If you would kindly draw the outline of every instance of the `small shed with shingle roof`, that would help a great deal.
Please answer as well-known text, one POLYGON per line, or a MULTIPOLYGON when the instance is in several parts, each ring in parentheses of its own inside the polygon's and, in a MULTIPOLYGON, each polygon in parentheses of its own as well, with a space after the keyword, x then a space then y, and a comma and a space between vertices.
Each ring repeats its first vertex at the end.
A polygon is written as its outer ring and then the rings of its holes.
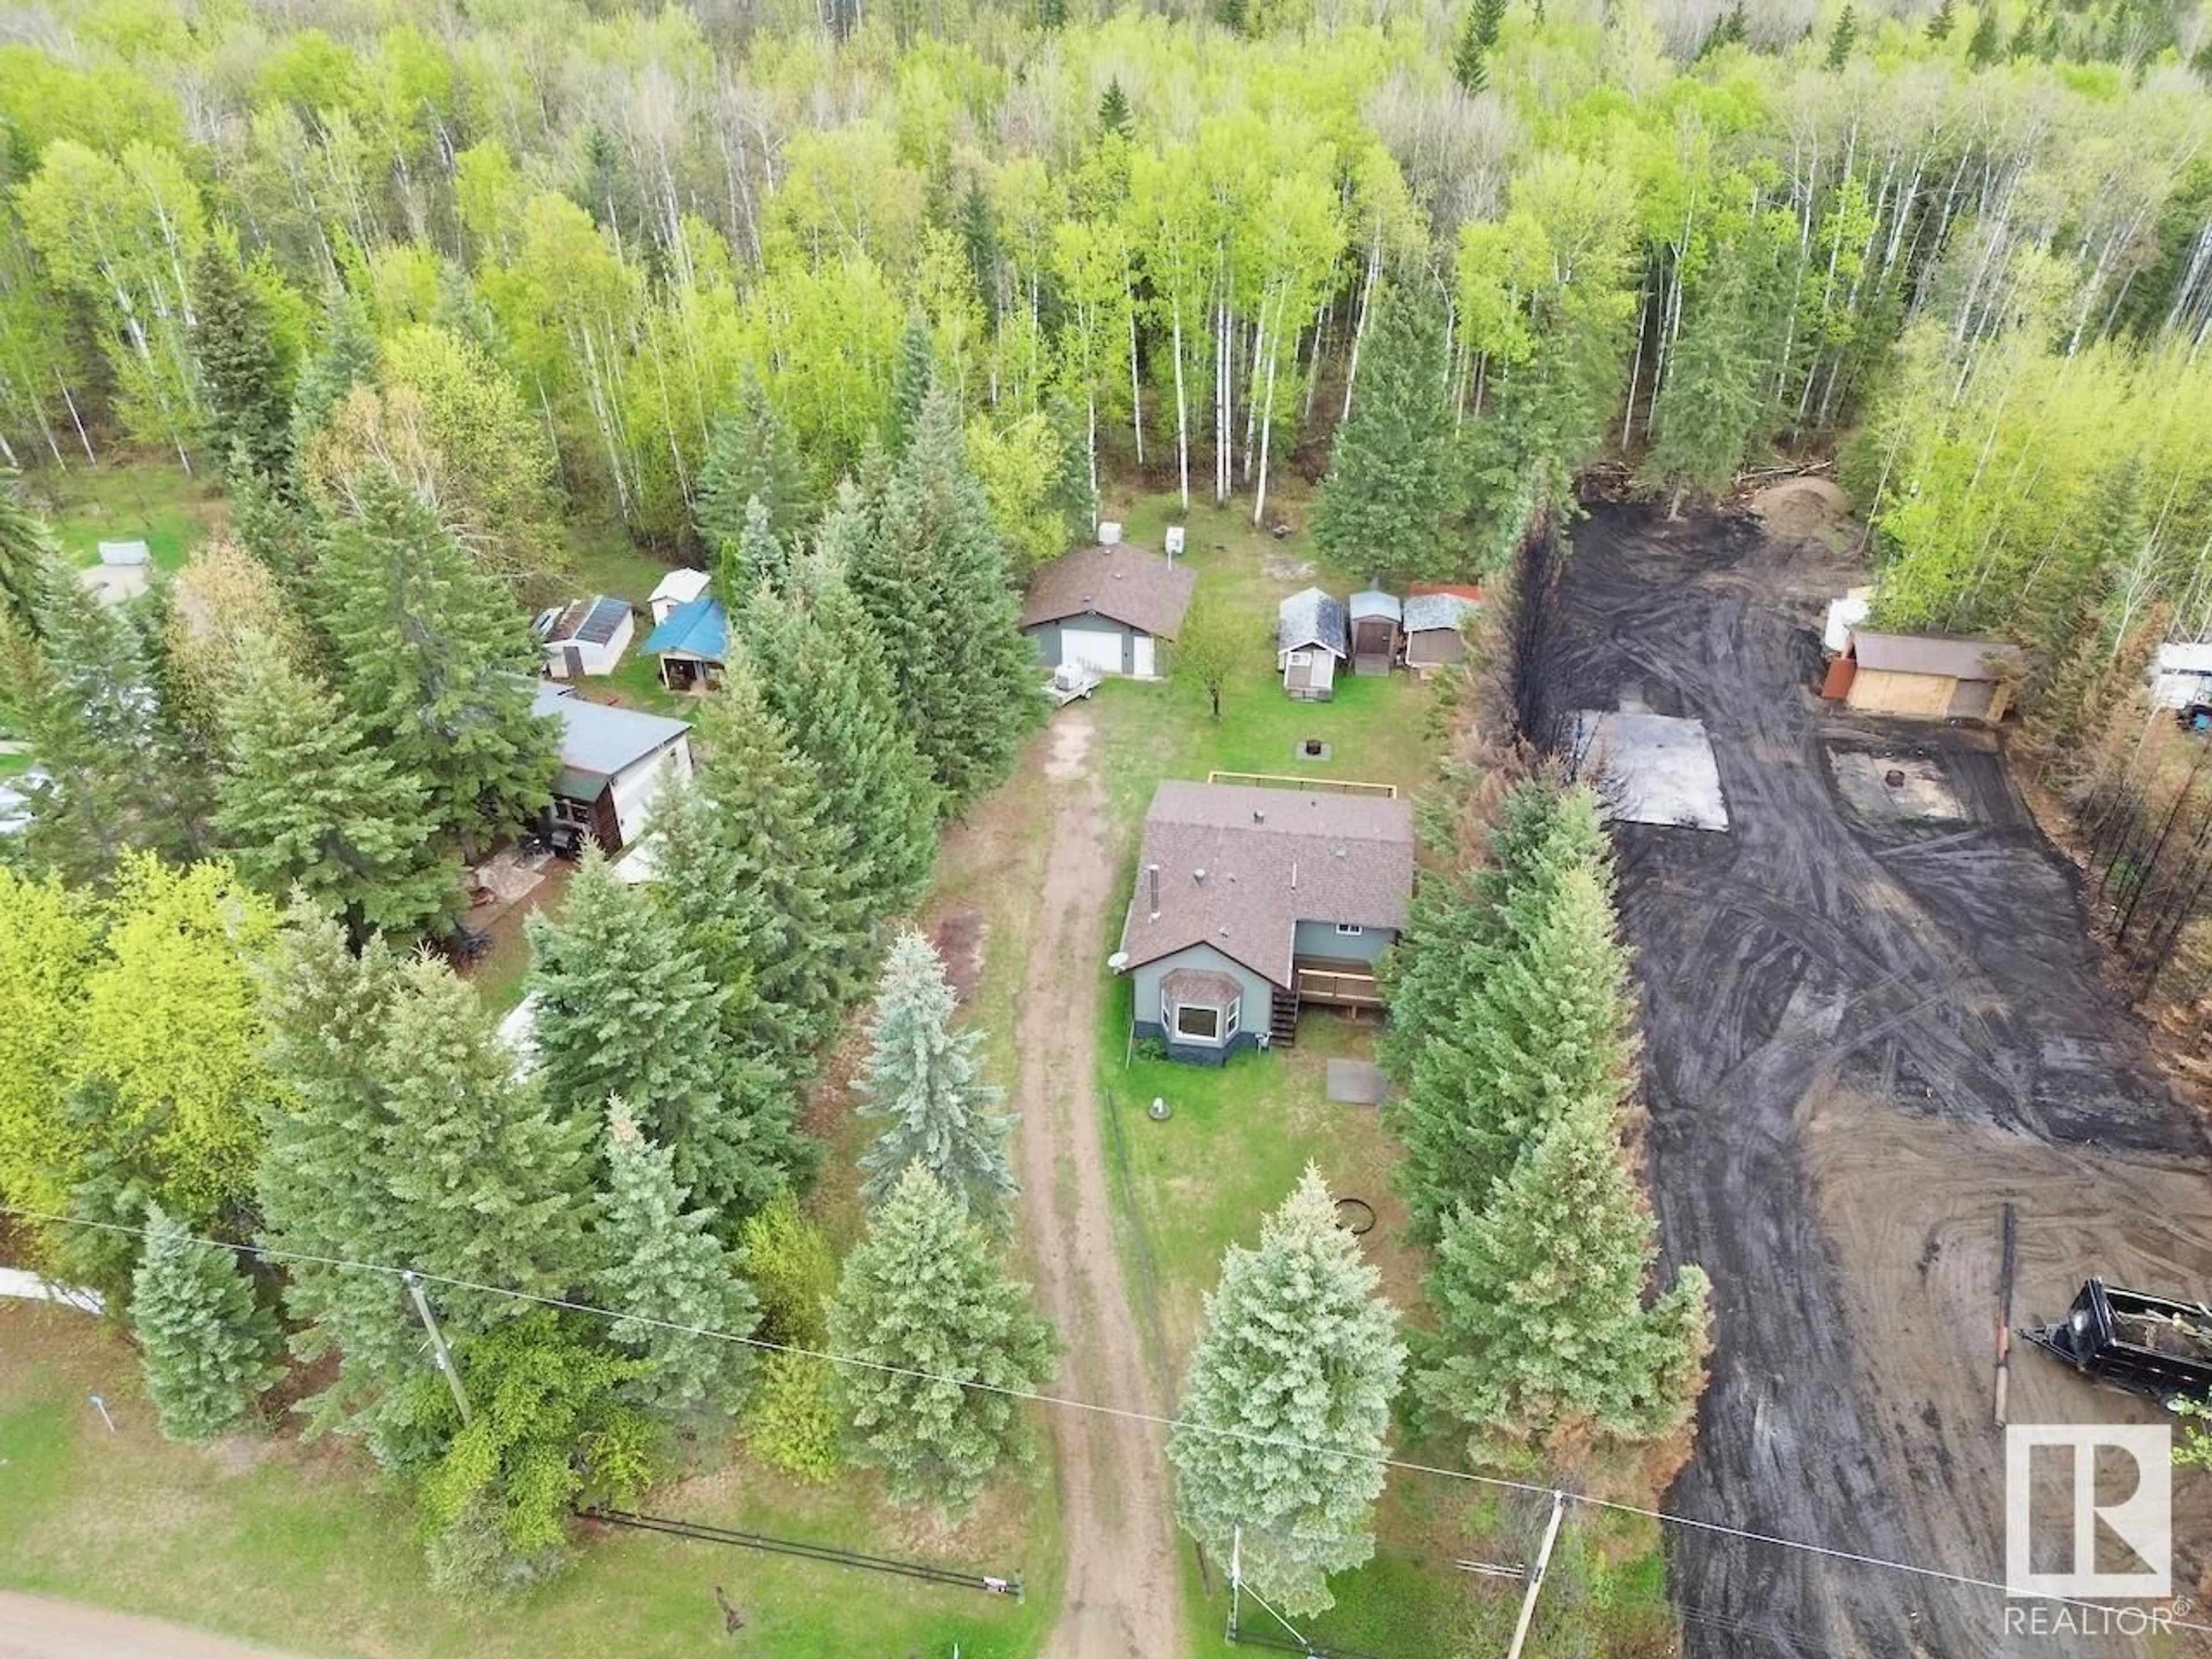
POLYGON ((1305 1004, 1380 1009, 1374 963, 1404 927, 1414 879, 1414 834, 1410 803, 1384 796, 1171 781, 1160 784, 1146 818, 1139 867, 1115 965, 1135 981, 1134 1035, 1164 1041, 1173 1058, 1218 1065, 1237 1048, 1294 1040, 1297 1012, 1305 1004))
POLYGON ((1823 691, 1861 712, 1928 719, 1968 719, 1994 724, 2002 719, 2013 688, 2026 671, 2026 658, 2019 647, 2005 641, 1948 636, 1887 634, 1852 629, 1846 653, 1832 665, 1823 691))
POLYGON ((1142 678, 1158 678, 1163 667, 1156 642, 1175 639, 1191 600, 1196 574, 1142 548, 1119 543, 1079 550, 1041 567, 1032 578, 1018 621, 1023 632, 1036 642, 1040 661, 1048 665, 1076 665, 1105 674, 1142 678))
POLYGON ((1481 609, 1482 597, 1479 586, 1415 586, 1406 600, 1403 613, 1404 660, 1415 672, 1461 661, 1465 654, 1464 623, 1481 609))
POLYGON ((1345 607, 1319 587, 1308 587, 1280 601, 1276 633, 1278 664, 1286 693, 1296 701, 1328 701, 1332 697, 1334 674, 1349 653, 1349 635, 1345 607))

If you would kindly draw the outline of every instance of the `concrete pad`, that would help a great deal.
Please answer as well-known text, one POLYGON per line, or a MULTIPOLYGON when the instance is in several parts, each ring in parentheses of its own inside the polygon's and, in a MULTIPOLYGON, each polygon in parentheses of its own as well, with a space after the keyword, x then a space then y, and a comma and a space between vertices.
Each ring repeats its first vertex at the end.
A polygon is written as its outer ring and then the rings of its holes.
POLYGON ((79 574, 82 583, 100 605, 112 606, 149 592, 150 584, 148 567, 99 565, 84 569, 79 574))
POLYGON ((1577 712, 1575 718, 1575 746, 1585 772, 1599 772, 1600 792, 1608 819, 1725 832, 1729 820, 1711 744, 1701 720, 1624 710, 1577 712))
POLYGON ((1385 1096, 1386 1085, 1379 1066, 1371 1062, 1348 1059, 1329 1059, 1327 1063, 1327 1096, 1331 1102, 1364 1105, 1378 1105, 1385 1096))

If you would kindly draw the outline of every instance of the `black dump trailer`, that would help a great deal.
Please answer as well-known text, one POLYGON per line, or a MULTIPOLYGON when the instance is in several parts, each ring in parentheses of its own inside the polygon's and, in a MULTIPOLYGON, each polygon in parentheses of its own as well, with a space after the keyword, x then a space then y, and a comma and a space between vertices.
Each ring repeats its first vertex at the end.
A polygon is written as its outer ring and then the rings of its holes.
POLYGON ((2166 1407, 2181 1400, 2212 1400, 2212 1307, 2120 1288, 2093 1278, 2085 1282, 2065 1319, 2046 1326, 2023 1329, 2021 1334, 2089 1376, 2148 1396, 2166 1407))

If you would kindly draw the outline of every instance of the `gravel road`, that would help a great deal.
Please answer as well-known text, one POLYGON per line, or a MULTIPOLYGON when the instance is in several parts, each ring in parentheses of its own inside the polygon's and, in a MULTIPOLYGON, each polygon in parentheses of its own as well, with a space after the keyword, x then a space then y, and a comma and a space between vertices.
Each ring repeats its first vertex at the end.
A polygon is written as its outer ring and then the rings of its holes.
POLYGON ((0 1591, 0 1659, 281 1659, 275 1650, 210 1635, 181 1626, 47 1598, 0 1591))
MULTIPOLYGON (((1531 656, 1542 724, 1638 693, 1656 713, 1701 717, 1711 736, 1733 828, 1726 834, 1628 824, 1619 831, 1625 925, 1640 960, 1656 1195, 1668 1257, 1705 1264, 1716 1281, 1716 1351, 1693 1460, 1668 1495, 1668 1509, 1696 1519, 1984 1578, 2002 1578, 2002 1456, 1989 1414, 1999 1214, 2008 1199, 2021 1206, 2021 1266, 2014 1323, 2053 1317, 2092 1271, 2179 1289, 2212 1284, 2211 1204, 2202 1134, 2162 1086, 2134 1015, 2100 976, 2067 867, 2028 821, 1984 732, 1849 720, 1815 698, 1820 605, 1849 575, 1816 547, 1778 545, 1743 522, 1663 523, 1635 509, 1602 508, 1579 530, 1531 656)), ((1687 1528, 1674 1534, 1672 1580, 1691 1659, 2136 1653, 2127 1642, 2008 1636, 2002 1595, 1687 1528)), ((2016 1360, 2013 1419, 2154 1420, 2147 1407, 2087 1386, 2031 1350, 2016 1360)), ((2203 1570, 2203 1530, 2183 1547, 2187 1574, 2203 1570)))

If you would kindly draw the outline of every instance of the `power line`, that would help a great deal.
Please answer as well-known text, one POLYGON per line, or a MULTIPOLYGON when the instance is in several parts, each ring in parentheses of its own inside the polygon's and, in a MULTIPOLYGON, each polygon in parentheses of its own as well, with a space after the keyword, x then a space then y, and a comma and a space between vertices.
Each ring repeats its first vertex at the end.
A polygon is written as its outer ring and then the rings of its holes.
MULTIPOLYGON (((191 1241, 266 1259, 380 1274, 404 1285, 410 1273, 420 1280, 577 1314, 732 1343, 763 1352, 785 1353, 915 1381, 947 1383, 1053 1409, 1082 1412, 1170 1431, 1186 1431, 1261 1447, 1367 1462, 1402 1474, 1425 1475, 1549 1498, 1556 1490, 1548 1486, 1230 1428, 1207 1426, 1151 1412, 951 1376, 711 1328, 686 1324, 439 1273, 308 1253, 258 1246, 194 1235, 191 1241)), ((1609 1510, 1673 1526, 1802 1553, 1854 1565, 1901 1572, 1965 1589, 2008 1595, 2010 1587, 2002 1583, 1565 1491, 1565 1501, 1589 1509, 1609 1510)), ((149 1238, 147 1228, 1 1205, 0 1215, 149 1238)), ((2050 1595, 2034 1600, 2106 1613, 2114 1611, 2109 1603, 2050 1595)), ((2173 1619, 2164 1621, 2167 1628, 2212 1633, 2212 1625, 2173 1619)))

